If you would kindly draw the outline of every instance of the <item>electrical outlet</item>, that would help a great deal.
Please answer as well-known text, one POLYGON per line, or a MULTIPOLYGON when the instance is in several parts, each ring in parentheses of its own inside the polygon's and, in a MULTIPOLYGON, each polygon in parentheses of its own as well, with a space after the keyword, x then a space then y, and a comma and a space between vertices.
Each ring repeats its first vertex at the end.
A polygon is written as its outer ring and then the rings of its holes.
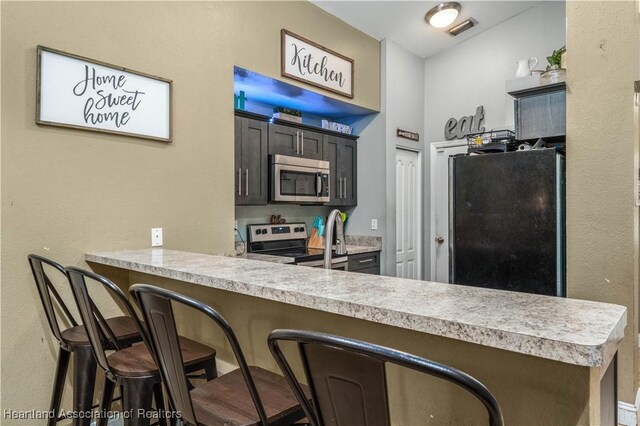
POLYGON ((163 237, 162 228, 152 228, 151 231, 151 246, 154 247, 162 246, 163 244, 163 237))
POLYGON ((377 219, 372 219, 371 222, 371 230, 377 230, 378 228, 378 224, 377 219))

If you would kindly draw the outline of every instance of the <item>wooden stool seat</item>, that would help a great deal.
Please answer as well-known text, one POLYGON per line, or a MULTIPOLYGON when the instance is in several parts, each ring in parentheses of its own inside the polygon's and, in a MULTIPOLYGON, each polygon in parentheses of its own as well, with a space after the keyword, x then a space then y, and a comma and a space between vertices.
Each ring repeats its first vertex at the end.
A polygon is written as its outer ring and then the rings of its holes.
MULTIPOLYGON (((139 344, 126 348, 120 350, 108 356, 107 360, 112 370, 117 374, 123 377, 137 377, 144 376, 159 375, 158 368, 147 346, 143 344, 139 344)), ((200 364, 207 360, 215 359, 216 353, 215 349, 182 336, 179 337, 180 346, 185 367, 187 368, 196 364, 200 364)))
MULTIPOLYGON (((120 316, 106 319, 107 323, 118 339, 121 344, 125 345, 141 341, 141 339, 138 328, 134 320, 128 316, 120 316)), ((75 347, 82 346, 89 346, 89 341, 83 324, 75 327, 68 328, 61 332, 61 335, 64 341, 71 346, 75 347)))
MULTIPOLYGON (((190 393, 195 413, 199 424, 214 425, 260 425, 260 419, 257 412, 240 369, 231 372, 195 388, 190 393)), ((268 418, 269 424, 288 424, 300 418, 300 405, 284 377, 255 366, 249 366, 250 373, 254 381, 268 418)))

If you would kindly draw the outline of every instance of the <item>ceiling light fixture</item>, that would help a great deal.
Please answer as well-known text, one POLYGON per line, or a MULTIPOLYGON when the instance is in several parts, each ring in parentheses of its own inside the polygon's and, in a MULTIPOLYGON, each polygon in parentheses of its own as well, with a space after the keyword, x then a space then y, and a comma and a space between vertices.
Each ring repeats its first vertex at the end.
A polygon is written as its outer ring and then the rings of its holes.
POLYGON ((443 28, 448 26, 454 22, 458 15, 461 9, 461 5, 456 2, 444 2, 446 3, 441 3, 429 10, 425 16, 425 21, 435 28, 443 28))

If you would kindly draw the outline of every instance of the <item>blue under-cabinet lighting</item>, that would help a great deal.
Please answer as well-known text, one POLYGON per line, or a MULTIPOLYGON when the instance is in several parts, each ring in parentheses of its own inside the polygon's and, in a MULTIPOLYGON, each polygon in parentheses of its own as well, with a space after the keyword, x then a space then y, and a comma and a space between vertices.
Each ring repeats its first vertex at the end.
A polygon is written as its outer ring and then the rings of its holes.
POLYGON ((319 93, 242 68, 234 66, 234 94, 239 97, 241 90, 245 94, 248 104, 254 103, 266 105, 280 106, 298 110, 305 114, 332 119, 369 115, 378 112, 373 110, 326 96, 319 93))

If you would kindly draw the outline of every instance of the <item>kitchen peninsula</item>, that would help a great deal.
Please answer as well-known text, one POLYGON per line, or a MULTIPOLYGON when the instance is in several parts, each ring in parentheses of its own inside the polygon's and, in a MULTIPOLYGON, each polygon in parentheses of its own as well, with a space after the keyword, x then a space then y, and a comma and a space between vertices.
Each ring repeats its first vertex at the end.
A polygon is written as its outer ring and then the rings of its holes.
MULTIPOLYGON (((277 371, 266 345, 267 334, 275 328, 297 328, 339 334, 390 346, 458 368, 476 377, 490 388, 502 406, 506 424, 607 424, 616 406, 616 352, 623 337, 627 320, 625 307, 601 303, 352 273, 161 249, 139 249, 85 254, 93 270, 112 278, 125 288, 133 283, 147 283, 169 288, 194 296, 218 309, 234 328, 250 362, 277 371)), ((390 368, 388 372, 393 424, 422 424, 430 418, 434 424, 474 424, 484 417, 481 405, 450 385, 430 378, 390 368)), ((204 330, 191 326, 193 337, 217 347, 220 359, 231 360, 230 349, 204 330)), ((182 322, 198 325, 197 319, 184 316, 182 322)))

